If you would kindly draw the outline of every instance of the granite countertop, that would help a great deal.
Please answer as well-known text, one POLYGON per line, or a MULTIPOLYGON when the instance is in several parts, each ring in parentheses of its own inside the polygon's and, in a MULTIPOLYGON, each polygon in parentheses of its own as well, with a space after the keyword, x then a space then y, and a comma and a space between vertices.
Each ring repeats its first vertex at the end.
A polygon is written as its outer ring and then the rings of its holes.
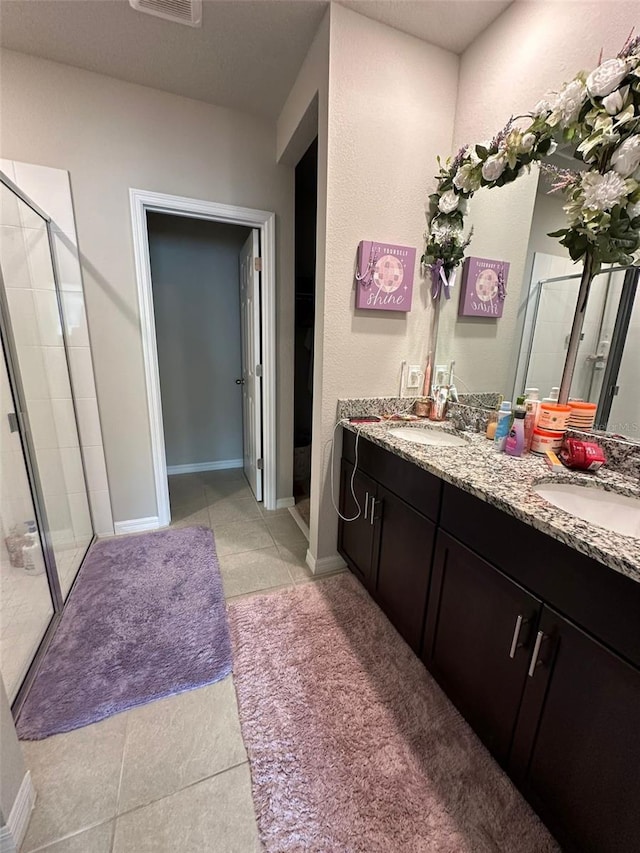
POLYGON ((496 451, 493 444, 482 434, 467 431, 459 432, 450 425, 422 422, 385 422, 370 424, 343 424, 352 432, 361 432, 361 436, 430 472, 447 482, 491 504, 552 537, 640 583, 640 539, 611 532, 575 517, 551 505, 533 491, 534 486, 543 482, 572 482, 613 490, 627 495, 640 497, 640 483, 634 478, 602 468, 596 473, 569 472, 552 472, 540 456, 529 454, 521 458, 513 458, 496 451), (454 432, 468 439, 468 447, 453 447, 419 445, 388 434, 393 427, 432 428, 454 432))

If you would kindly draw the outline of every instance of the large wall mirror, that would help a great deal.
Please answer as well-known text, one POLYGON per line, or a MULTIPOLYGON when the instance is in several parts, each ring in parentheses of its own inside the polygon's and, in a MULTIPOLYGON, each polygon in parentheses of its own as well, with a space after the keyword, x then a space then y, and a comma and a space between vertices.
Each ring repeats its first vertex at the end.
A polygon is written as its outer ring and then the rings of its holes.
MULTIPOLYGON (((457 279, 449 300, 440 302, 435 365, 449 365, 454 360, 458 393, 496 392, 513 401, 527 387, 537 387, 543 398, 559 387, 564 367, 583 265, 572 261, 567 250, 549 233, 566 226, 563 196, 550 193, 550 177, 537 165, 533 165, 530 173, 499 189, 481 189, 471 200, 468 219, 473 228, 473 242, 465 254, 510 262, 510 270, 502 318, 458 317, 462 268, 458 268, 457 279)), ((569 396, 598 404, 597 427, 640 442, 640 388, 637 377, 640 364, 640 268, 606 264, 592 283, 569 396)), ((584 165, 561 148, 546 159, 560 168, 584 169, 584 165)))

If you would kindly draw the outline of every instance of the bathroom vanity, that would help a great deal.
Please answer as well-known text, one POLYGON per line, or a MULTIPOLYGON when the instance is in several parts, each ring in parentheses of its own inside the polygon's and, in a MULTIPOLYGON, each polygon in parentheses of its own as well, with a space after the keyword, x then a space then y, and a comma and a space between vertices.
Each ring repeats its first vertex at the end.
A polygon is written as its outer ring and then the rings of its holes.
POLYGON ((631 853, 640 847, 640 540, 600 531, 549 506, 532 492, 532 483, 545 477, 543 462, 535 459, 512 460, 494 452, 482 435, 472 435, 464 448, 421 447, 390 436, 388 424, 360 427, 356 456, 356 429, 348 425, 343 431, 340 502, 341 514, 356 521, 339 523, 339 551, 349 566, 558 839, 564 849, 584 853, 631 853))

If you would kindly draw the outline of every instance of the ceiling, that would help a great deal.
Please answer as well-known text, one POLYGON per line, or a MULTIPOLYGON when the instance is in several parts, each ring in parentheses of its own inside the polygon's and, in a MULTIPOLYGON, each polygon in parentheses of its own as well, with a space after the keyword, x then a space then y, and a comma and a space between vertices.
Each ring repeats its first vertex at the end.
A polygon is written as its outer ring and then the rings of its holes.
MULTIPOLYGON (((204 0, 202 28, 191 28, 134 11, 126 0, 0 0, 0 43, 5 47, 165 91, 275 119, 279 113, 329 3, 325 0, 204 0)), ((509 5, 512 0, 344 0, 343 4, 365 15, 459 54, 509 5)))

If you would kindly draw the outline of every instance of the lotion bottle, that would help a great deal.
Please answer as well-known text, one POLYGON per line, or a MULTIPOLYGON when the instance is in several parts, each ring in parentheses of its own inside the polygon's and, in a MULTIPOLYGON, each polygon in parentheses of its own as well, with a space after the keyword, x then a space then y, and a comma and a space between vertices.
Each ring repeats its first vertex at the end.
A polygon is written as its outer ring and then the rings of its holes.
POLYGON ((521 406, 517 406, 514 412, 514 420, 505 442, 505 453, 511 456, 518 457, 522 456, 525 451, 525 428, 524 428, 526 412, 525 408, 521 406))
POLYGON ((496 450, 503 451, 505 446, 507 435, 508 436, 511 417, 511 401, 503 401, 498 412, 498 418, 496 426, 494 439, 496 450))

